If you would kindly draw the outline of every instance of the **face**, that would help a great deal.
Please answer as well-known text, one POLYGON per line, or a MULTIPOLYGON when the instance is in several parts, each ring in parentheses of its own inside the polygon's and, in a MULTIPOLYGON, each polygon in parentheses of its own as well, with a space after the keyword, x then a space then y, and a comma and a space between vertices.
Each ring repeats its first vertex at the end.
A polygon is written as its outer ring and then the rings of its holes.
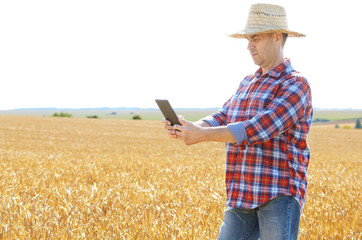
POLYGON ((253 34, 246 37, 249 42, 247 49, 249 50, 255 64, 261 67, 266 70, 270 70, 275 67, 275 63, 280 60, 280 39, 278 39, 278 34, 253 34))

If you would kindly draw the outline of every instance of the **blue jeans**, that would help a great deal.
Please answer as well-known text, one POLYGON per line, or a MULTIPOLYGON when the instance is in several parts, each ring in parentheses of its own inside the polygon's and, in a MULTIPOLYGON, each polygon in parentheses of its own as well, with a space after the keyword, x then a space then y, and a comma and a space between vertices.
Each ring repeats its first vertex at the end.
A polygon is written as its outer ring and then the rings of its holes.
POLYGON ((298 235, 300 216, 300 212, 299 203, 291 196, 287 196, 283 195, 273 199, 259 207, 252 209, 245 209, 229 207, 225 213, 223 226, 222 224, 219 235, 217 239, 220 240, 244 240, 248 239, 252 240, 256 239, 269 240, 286 240, 297 239, 298 235))

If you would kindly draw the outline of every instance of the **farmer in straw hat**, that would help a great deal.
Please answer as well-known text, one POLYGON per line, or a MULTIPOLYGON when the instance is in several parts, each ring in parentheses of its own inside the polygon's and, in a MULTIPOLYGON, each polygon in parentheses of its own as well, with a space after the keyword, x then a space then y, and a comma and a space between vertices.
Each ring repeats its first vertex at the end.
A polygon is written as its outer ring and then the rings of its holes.
POLYGON ((206 141, 217 141, 226 143, 226 180, 227 208, 218 238, 227 240, 236 239, 297 239, 301 211, 305 202, 307 182, 307 169, 310 157, 310 150, 306 141, 312 119, 311 91, 308 82, 300 73, 293 69, 289 58, 284 58, 283 49, 287 37, 305 37, 301 33, 290 31, 287 24, 286 14, 283 7, 269 4, 256 4, 251 6, 245 29, 229 36, 236 38, 243 38, 248 40, 248 49, 255 64, 260 67, 255 73, 245 77, 237 90, 218 111, 196 122, 190 122, 179 116, 180 125, 171 126, 170 122, 165 119, 162 120, 170 137, 180 139, 188 145, 206 141))

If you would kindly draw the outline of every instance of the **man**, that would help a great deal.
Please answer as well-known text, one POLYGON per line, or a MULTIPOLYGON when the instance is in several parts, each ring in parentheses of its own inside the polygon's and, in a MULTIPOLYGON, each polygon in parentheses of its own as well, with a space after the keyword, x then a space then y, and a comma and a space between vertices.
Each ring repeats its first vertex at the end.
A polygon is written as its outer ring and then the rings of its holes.
POLYGON ((235 239, 297 239, 300 215, 306 196, 307 179, 306 175, 310 156, 310 151, 306 141, 312 119, 311 91, 307 80, 298 72, 293 69, 288 58, 284 58, 283 49, 287 37, 301 37, 305 35, 288 30, 285 11, 283 7, 267 4, 256 4, 251 6, 247 23, 244 30, 230 36, 236 38, 246 38, 248 42, 248 49, 255 64, 261 67, 257 72, 244 78, 236 92, 217 112, 197 122, 190 122, 180 117, 180 125, 171 126, 169 121, 162 119, 170 137, 180 139, 188 145, 206 141, 217 141, 226 143, 226 177, 227 209, 218 239, 230 240, 235 239))

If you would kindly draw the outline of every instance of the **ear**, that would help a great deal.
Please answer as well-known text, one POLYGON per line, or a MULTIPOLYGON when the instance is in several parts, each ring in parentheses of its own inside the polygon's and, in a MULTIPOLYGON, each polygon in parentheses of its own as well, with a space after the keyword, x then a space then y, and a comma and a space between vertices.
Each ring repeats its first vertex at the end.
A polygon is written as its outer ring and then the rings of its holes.
POLYGON ((274 35, 274 39, 276 43, 277 43, 281 46, 282 46, 283 38, 283 36, 281 32, 277 32, 272 35, 274 35))

